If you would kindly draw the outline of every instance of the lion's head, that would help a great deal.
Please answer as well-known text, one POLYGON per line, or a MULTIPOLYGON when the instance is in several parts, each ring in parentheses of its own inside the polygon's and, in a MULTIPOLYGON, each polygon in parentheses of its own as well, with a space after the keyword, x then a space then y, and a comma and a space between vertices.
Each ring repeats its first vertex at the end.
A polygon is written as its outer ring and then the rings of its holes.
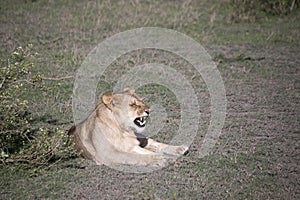
POLYGON ((123 93, 113 94, 104 94, 102 97, 102 101, 107 108, 112 112, 116 120, 121 126, 127 130, 131 129, 140 134, 144 129, 146 125, 148 117, 149 117, 150 109, 142 100, 142 99, 138 97, 133 89, 125 89, 123 93))

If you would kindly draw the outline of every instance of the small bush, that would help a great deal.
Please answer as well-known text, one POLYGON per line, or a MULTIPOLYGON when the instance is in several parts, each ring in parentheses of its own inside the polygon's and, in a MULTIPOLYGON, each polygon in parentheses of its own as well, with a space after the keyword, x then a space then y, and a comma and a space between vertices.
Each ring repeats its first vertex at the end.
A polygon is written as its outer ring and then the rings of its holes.
POLYGON ((12 163, 17 162, 28 163, 34 165, 46 165, 56 159, 63 158, 73 155, 73 151, 71 146, 68 141, 68 138, 65 132, 57 128, 50 129, 48 128, 32 128, 33 119, 34 115, 29 112, 29 108, 30 96, 28 95, 30 90, 34 90, 36 92, 45 92, 51 88, 45 86, 42 74, 35 72, 34 58, 35 54, 32 53, 32 45, 29 45, 24 48, 18 47, 7 59, 1 59, 0 74, 0 158, 3 163, 12 163))

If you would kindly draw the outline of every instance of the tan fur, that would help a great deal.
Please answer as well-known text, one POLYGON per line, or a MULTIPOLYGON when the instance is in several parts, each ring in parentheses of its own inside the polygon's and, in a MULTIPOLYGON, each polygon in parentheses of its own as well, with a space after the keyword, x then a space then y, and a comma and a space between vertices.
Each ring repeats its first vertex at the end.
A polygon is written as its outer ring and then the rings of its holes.
POLYGON ((93 160, 96 164, 100 165, 104 164, 109 165, 130 164, 134 165, 165 166, 172 156, 176 156, 184 154, 188 151, 188 148, 184 146, 173 146, 157 142, 149 138, 146 138, 146 146, 141 147, 138 139, 135 133, 141 133, 144 128, 144 121, 138 121, 139 126, 134 122, 136 118, 141 119, 140 117, 147 117, 150 111, 149 107, 138 97, 132 89, 125 89, 123 93, 115 94, 104 94, 95 109, 85 121, 75 127, 74 125, 69 131, 69 135, 73 137, 77 148, 86 158, 93 160))

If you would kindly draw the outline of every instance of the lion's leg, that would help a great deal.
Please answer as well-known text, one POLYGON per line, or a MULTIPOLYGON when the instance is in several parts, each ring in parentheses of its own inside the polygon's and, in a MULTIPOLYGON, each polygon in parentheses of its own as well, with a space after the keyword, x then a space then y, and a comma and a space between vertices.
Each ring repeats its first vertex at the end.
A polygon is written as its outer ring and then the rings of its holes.
POLYGON ((151 151, 161 153, 173 155, 186 155, 188 152, 188 147, 183 145, 179 146, 175 146, 162 143, 160 143, 152 139, 148 138, 148 142, 146 146, 144 148, 151 151))
POLYGON ((149 166, 158 167, 162 167, 167 166, 171 158, 167 156, 149 151, 140 147, 138 147, 131 152, 115 151, 117 150, 106 151, 107 155, 101 155, 101 157, 99 161, 101 160, 100 164, 113 165, 124 165, 122 164, 128 165, 149 166))
POLYGON ((95 147, 97 153, 96 153, 94 161, 98 164, 115 165, 119 165, 126 164, 130 165, 153 166, 158 166, 162 167, 167 165, 171 159, 171 157, 163 154, 153 152, 143 148, 139 146, 139 142, 132 137, 126 137, 120 142, 117 143, 120 145, 115 145, 108 141, 103 138, 100 140, 97 138, 93 141, 98 143, 95 147))

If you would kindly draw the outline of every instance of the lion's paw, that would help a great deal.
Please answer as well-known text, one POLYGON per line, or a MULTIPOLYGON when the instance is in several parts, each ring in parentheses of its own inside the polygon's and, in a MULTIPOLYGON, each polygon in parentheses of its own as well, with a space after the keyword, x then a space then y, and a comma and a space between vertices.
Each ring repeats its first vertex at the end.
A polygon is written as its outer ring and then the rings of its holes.
POLYGON ((189 147, 183 145, 178 147, 177 146, 176 152, 181 155, 187 155, 189 152, 189 147))
POLYGON ((186 155, 188 152, 189 148, 187 146, 183 146, 184 145, 180 146, 168 146, 168 147, 163 149, 163 153, 166 154, 175 156, 186 155))

